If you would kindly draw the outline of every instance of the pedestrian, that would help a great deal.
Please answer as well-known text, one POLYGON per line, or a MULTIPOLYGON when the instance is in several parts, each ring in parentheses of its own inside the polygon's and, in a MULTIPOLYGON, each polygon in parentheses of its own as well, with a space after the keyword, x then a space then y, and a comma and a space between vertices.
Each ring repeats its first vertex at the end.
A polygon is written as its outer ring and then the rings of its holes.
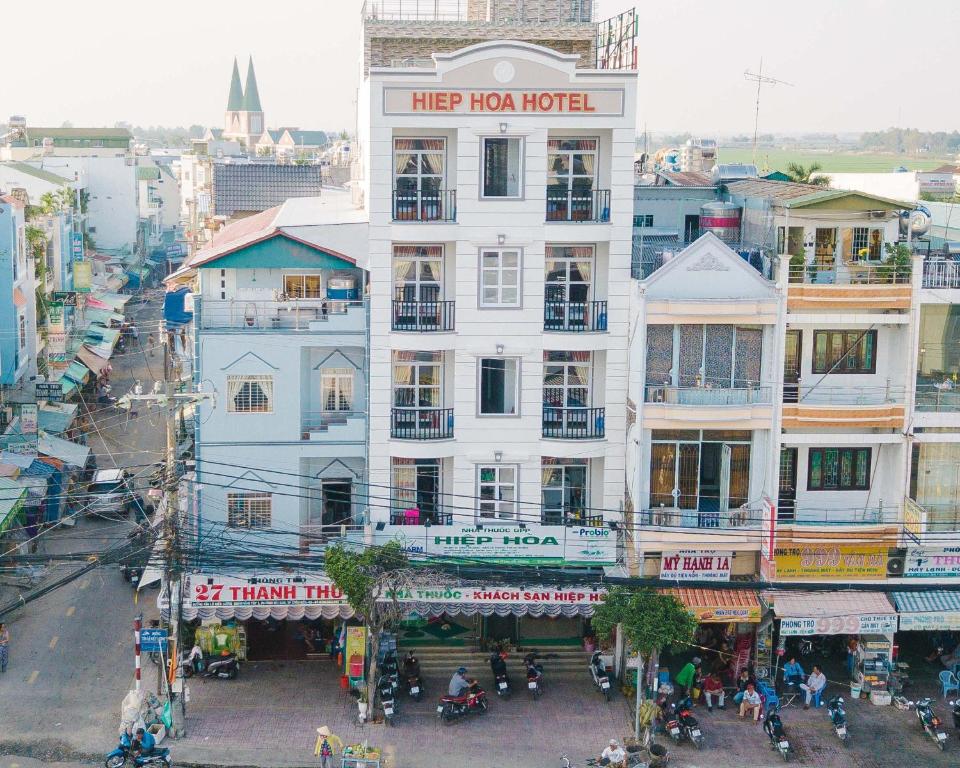
POLYGON ((858 645, 859 645, 857 636, 852 635, 848 637, 847 646, 847 665, 848 677, 852 679, 853 676, 858 654, 858 645))
POLYGON ((0 622, 0 673, 5 673, 7 667, 8 661, 9 632, 4 624, 0 622))
POLYGON ((136 325, 131 323, 130 328, 130 333, 132 338, 136 343, 139 339, 139 330, 136 325))
MULTIPOLYGON (((139 400, 131 397, 130 402, 129 414, 130 418, 138 418, 138 408, 139 400)), ((143 389, 141 381, 137 378, 133 391, 133 395, 143 395, 143 389)))
POLYGON ((681 699, 688 695, 693 687, 701 664, 701 659, 695 656, 680 670, 675 679, 678 690, 678 695, 681 699))
POLYGON ((153 333, 150 333, 147 340, 150 357, 155 357, 155 337, 153 333))
POLYGON ((318 736, 315 754, 320 757, 320 768, 333 768, 334 764, 334 754, 338 744, 342 750, 342 741, 325 726, 322 726, 317 729, 318 736))

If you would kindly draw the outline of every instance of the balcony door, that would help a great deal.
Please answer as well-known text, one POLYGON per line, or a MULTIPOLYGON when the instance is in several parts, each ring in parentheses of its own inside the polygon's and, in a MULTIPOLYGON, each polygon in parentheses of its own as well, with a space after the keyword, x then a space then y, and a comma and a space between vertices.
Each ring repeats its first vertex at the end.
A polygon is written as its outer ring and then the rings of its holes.
POLYGON ((435 524, 439 522, 441 483, 440 459, 418 459, 394 458, 392 469, 392 504, 394 511, 392 523, 397 524, 423 524, 428 521, 435 524))
POLYGON ((427 330, 436 329, 441 315, 440 308, 443 292, 443 248, 439 245, 398 245, 394 247, 393 264, 394 301, 393 310, 393 330, 427 330))
POLYGON ((548 525, 583 524, 587 522, 588 514, 588 463, 585 461, 556 459, 542 466, 542 479, 541 486, 543 523, 548 525))
POLYGON ((414 439, 436 438, 442 436, 445 420, 441 410, 442 398, 442 352, 421 352, 399 351, 394 353, 393 372, 393 406, 392 430, 395 437, 414 439))
POLYGON ((444 183, 446 152, 446 140, 442 138, 399 138, 394 138, 394 178, 395 200, 394 218, 398 220, 431 220, 441 217, 441 194, 444 183))
POLYGON ((797 403, 799 398, 799 387, 802 353, 802 331, 798 329, 791 329, 786 331, 785 342, 784 371, 784 382, 783 399, 785 403, 797 403))
POLYGON ((583 327, 588 323, 589 313, 589 303, 592 298, 592 280, 594 272, 594 249, 590 246, 548 246, 546 255, 545 278, 545 330, 575 330, 583 327))
POLYGON ((590 425, 591 385, 591 352, 582 351, 578 352, 544 352, 543 399, 543 435, 548 436, 568 436, 587 433, 590 425))
POLYGON ((594 138, 556 138, 548 140, 547 215, 548 221, 565 221, 590 220, 596 218, 594 195, 597 174, 598 140, 594 138))

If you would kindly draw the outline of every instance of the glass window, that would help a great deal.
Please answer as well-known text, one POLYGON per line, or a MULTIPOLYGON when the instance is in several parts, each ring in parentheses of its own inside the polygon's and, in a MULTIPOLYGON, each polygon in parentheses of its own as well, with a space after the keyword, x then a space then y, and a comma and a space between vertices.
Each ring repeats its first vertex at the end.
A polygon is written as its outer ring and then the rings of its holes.
POLYGON ((876 346, 877 330, 855 331, 814 331, 814 353, 812 371, 817 374, 871 374, 876 372, 876 346))
POLYGON ((314 275, 284 275, 284 294, 290 298, 323 298, 324 294, 321 274, 314 275))
POLYGON ((482 196, 486 198, 517 198, 521 196, 522 154, 522 139, 518 137, 489 137, 483 139, 483 165, 482 196))
POLYGON ((871 448, 811 448, 809 452, 808 481, 808 490, 869 490, 871 448))
POLYGON ((394 173, 396 190, 401 193, 418 193, 429 196, 437 196, 442 188, 445 168, 445 138, 394 138, 394 173))
POLYGON ((273 376, 227 376, 228 412, 241 413, 272 413, 273 376))
POLYGON ((353 407, 354 373, 353 369, 347 368, 326 368, 321 370, 321 386, 322 406, 324 411, 351 411, 353 407))
POLYGON ((633 218, 633 227, 654 227, 654 216, 648 214, 646 215, 635 215, 633 218))
POLYGON ((516 492, 517 482, 517 466, 492 465, 478 467, 478 515, 482 518, 515 519, 517 510, 516 492))
POLYGON ((393 251, 394 297, 396 301, 410 302, 435 302, 441 300, 442 288, 443 247, 439 245, 395 245, 393 251))
POLYGON ((480 307, 517 307, 521 306, 520 287, 520 252, 513 249, 483 249, 481 252, 480 307))
POLYGON ((591 521, 587 504, 588 496, 588 462, 580 460, 551 459, 543 458, 541 485, 542 523, 549 525, 585 524, 591 521))
POLYGON ((544 405, 553 408, 585 408, 590 406, 591 352, 583 352, 544 352, 543 397, 544 405))
POLYGON ((518 414, 519 398, 519 360, 511 358, 480 358, 479 363, 479 414, 484 415, 514 415, 518 414))
POLYGON ((391 497, 394 510, 393 524, 422 524, 428 521, 435 523, 439 522, 441 484, 440 461, 436 459, 412 459, 394 457, 392 461, 392 480, 391 497))
POLYGON ((272 499, 270 493, 227 493, 227 526, 233 528, 245 528, 262 529, 271 527, 271 515, 272 499))
POLYGON ((395 352, 393 367, 394 399, 394 408, 439 408, 441 404, 442 357, 440 352, 403 352, 395 352))

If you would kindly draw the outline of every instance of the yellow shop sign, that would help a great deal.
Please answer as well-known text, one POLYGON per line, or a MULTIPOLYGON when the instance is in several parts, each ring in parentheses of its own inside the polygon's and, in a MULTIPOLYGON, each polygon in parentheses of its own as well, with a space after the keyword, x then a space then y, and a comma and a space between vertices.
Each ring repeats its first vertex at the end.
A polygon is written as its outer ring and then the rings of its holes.
POLYGON ((834 579, 838 578, 851 579, 879 579, 886 578, 887 571, 888 545, 853 545, 811 544, 789 547, 779 547, 775 549, 774 556, 777 579, 834 579))

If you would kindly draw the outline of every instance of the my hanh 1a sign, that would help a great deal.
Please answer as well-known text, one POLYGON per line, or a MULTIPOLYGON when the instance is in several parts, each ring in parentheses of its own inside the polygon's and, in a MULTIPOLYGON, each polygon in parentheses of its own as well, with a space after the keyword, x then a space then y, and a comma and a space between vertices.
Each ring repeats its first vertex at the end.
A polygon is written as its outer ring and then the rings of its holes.
POLYGON ((660 578, 665 580, 686 581, 712 581, 725 582, 730 580, 732 552, 728 551, 719 552, 715 551, 686 550, 671 552, 664 552, 661 556, 660 578))
POLYGON ((556 564, 594 566, 616 564, 616 531, 608 527, 576 526, 548 526, 536 524, 519 525, 484 523, 480 527, 474 524, 445 526, 386 526, 377 535, 377 543, 382 544, 388 541, 398 541, 410 557, 425 556, 453 561, 480 560, 510 564, 556 564))

